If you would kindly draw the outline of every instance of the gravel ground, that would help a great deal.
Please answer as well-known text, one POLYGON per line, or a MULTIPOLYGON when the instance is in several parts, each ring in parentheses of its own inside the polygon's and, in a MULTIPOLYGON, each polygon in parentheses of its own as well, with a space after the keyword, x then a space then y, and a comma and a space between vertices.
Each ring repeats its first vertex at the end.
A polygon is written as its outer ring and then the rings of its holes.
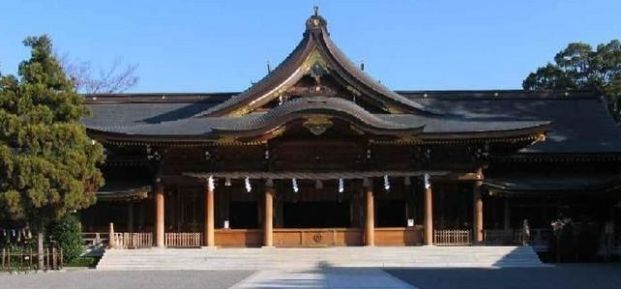
POLYGON ((621 264, 608 265, 602 264, 569 264, 552 267, 543 268, 479 269, 393 269, 385 271, 410 284, 420 289, 493 289, 502 288, 511 289, 515 288, 542 289, 585 289, 589 288, 606 289, 621 289, 621 264))
POLYGON ((47 288, 70 289, 115 289, 130 288, 163 289, 175 288, 190 289, 198 288, 205 289, 211 289, 228 288, 247 277, 253 272, 246 271, 150 271, 142 272, 136 271, 130 272, 83 270, 78 271, 20 274, 0 274, 0 289, 12 289, 16 288, 23 289, 47 288))

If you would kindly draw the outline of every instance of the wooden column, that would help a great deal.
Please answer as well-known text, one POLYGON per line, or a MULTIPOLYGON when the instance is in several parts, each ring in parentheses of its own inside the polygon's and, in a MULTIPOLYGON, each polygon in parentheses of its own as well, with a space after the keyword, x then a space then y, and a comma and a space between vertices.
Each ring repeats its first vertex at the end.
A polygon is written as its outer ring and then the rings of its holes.
POLYGON ((264 247, 273 247, 273 198, 275 193, 272 179, 268 179, 265 185, 264 208, 263 228, 264 232, 264 241, 263 243, 264 247))
POLYGON ((127 222, 127 228, 128 232, 133 233, 134 231, 134 204, 133 202, 129 202, 128 205, 127 215, 128 213, 127 222))
MULTIPOLYGON (((475 181, 473 193, 473 219, 474 243, 479 244, 483 242, 483 235, 484 231, 483 222, 483 208, 482 191, 481 187, 483 182, 479 180, 480 181, 475 181)), ((479 173, 481 176, 483 175, 479 173)))
POLYGON ((511 229, 510 220, 510 208, 509 199, 506 197, 505 196, 504 203, 504 226, 503 226, 505 231, 507 231, 511 229))
POLYGON ((165 223, 164 218, 165 218, 164 214, 165 210, 164 197, 164 186, 159 181, 156 185, 155 202, 155 233, 156 247, 161 248, 165 248, 164 241, 165 223))
POLYGON ((214 214, 214 195, 213 178, 204 186, 204 230, 203 234, 204 240, 204 245, 208 247, 215 247, 215 239, 214 214))
POLYGON ((142 232, 144 232, 145 228, 145 206, 144 202, 141 202, 139 205, 139 213, 138 220, 139 230, 142 232))
POLYGON ((433 199, 432 188, 429 175, 425 175, 424 180, 424 245, 433 245, 433 199))
POLYGON ((373 187, 372 180, 366 178, 364 181, 365 200, 366 205, 365 208, 365 243, 364 241, 365 246, 374 246, 375 242, 375 238, 374 209, 374 202, 373 187))

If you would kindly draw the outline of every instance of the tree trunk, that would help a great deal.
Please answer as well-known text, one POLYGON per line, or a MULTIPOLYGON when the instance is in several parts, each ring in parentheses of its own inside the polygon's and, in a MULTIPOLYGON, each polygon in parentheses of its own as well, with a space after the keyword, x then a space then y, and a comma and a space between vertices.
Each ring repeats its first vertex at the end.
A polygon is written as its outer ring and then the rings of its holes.
POLYGON ((38 266, 38 270, 43 270, 44 268, 44 231, 42 228, 38 231, 37 236, 37 248, 38 266))

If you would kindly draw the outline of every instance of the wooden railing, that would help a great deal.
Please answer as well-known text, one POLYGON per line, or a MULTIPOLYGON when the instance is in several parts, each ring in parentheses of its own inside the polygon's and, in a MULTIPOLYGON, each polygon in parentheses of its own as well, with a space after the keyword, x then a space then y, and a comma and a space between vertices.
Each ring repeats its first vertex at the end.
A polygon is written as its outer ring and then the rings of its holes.
POLYGON ((108 245, 109 239, 109 233, 107 232, 83 232, 82 235, 83 245, 88 248, 104 247, 108 245))
POLYGON ((512 230, 484 230, 484 243, 487 245, 517 245, 522 243, 522 235, 519 230, 515 230, 511 229, 512 230))
POLYGON ((63 268, 64 261, 62 248, 58 249, 53 247, 51 248, 45 248, 43 254, 43 268, 38 268, 38 256, 37 252, 30 249, 16 249, 12 250, 9 248, 5 248, 1 250, 0 259, 0 271, 20 271, 43 270, 59 270, 63 268))
POLYGON ((190 248, 201 247, 202 243, 202 233, 165 233, 165 247, 182 248, 190 248))
POLYGON ((434 230, 434 237, 433 244, 439 246, 467 246, 471 245, 471 230, 434 230))
MULTIPOLYGON (((509 230, 485 230, 484 235, 484 241, 486 245, 519 245, 523 243, 524 237, 521 229, 511 229, 509 230)), ((530 229, 530 236, 527 243, 532 246, 537 252, 548 251, 549 243, 552 238, 552 233, 551 229, 530 229)))
POLYGON ((150 248, 153 244, 153 240, 152 233, 148 232, 142 232, 140 233, 113 233, 113 238, 110 247, 117 249, 127 249, 150 248))

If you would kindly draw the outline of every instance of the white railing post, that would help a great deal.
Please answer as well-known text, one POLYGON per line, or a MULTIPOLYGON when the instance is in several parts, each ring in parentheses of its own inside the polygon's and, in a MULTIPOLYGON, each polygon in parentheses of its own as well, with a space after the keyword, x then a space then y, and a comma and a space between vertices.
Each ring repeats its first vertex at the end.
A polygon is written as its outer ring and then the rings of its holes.
POLYGON ((114 226, 112 222, 110 222, 109 225, 109 244, 108 244, 110 249, 112 249, 116 247, 114 235, 114 226))

